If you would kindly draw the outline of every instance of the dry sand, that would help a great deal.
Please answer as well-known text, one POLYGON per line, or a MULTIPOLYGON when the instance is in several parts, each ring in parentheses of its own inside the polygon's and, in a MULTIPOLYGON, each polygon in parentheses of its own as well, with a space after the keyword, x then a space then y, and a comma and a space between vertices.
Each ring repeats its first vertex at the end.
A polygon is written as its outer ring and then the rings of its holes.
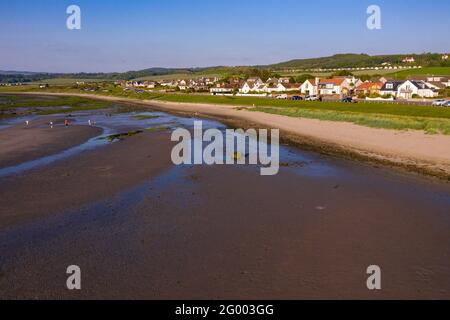
POLYGON ((404 167, 413 170, 439 176, 450 180, 450 135, 429 135, 419 131, 404 131, 370 128, 349 123, 325 121, 299 118, 250 111, 234 106, 203 104, 173 103, 150 100, 137 100, 122 98, 100 96, 87 94, 51 94, 49 95, 80 96, 109 101, 117 101, 145 105, 165 111, 171 111, 210 116, 223 120, 234 121, 242 121, 247 125, 279 129, 283 132, 284 137, 305 146, 309 146, 326 152, 348 154, 368 159, 376 160, 404 167))

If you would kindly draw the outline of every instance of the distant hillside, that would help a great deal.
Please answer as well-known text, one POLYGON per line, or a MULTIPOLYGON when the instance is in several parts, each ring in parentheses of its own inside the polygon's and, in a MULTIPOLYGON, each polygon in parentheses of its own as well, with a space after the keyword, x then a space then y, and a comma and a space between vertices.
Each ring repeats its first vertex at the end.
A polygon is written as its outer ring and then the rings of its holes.
POLYGON ((33 75, 37 74, 36 72, 18 71, 6 71, 0 70, 0 75, 33 75))
POLYGON ((206 75, 221 75, 225 76, 234 75, 238 75, 244 73, 258 75, 259 73, 276 72, 280 70, 293 69, 322 69, 345 68, 372 67, 379 66, 384 63, 401 64, 403 59, 407 57, 414 57, 415 63, 410 65, 419 65, 423 67, 450 67, 450 61, 446 61, 442 60, 442 54, 437 54, 425 53, 427 54, 395 55, 386 55, 372 56, 365 54, 338 54, 333 56, 309 59, 298 59, 271 65, 251 66, 233 67, 219 66, 204 68, 152 68, 136 71, 132 71, 121 73, 71 73, 67 74, 45 73, 10 71, 0 71, 0 83, 25 83, 42 81, 48 79, 59 79, 108 80, 112 81, 117 80, 128 80, 148 78, 156 76, 183 75, 195 77, 206 75))
POLYGON ((416 65, 420 65, 424 67, 439 66, 450 66, 450 62, 442 60, 442 54, 436 54, 426 53, 428 54, 394 55, 388 55, 370 56, 366 54, 338 54, 333 56, 327 57, 308 59, 301 59, 293 60, 272 65, 266 67, 277 69, 293 68, 297 69, 336 68, 347 68, 370 67, 380 66, 382 63, 401 64, 403 59, 407 57, 414 57, 416 65))

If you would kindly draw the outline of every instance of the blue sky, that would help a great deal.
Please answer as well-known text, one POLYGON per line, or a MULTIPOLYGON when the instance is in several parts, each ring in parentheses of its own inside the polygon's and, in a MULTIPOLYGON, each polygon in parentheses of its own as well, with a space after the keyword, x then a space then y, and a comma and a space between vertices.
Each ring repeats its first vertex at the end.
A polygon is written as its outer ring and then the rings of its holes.
POLYGON ((207 0, 172 0, 168 1, 138 0, 22 0, 18 1, 0 1, 0 70, 16 70, 62 72, 102 72, 136 70, 151 67, 199 67, 217 65, 249 65, 274 63, 292 59, 325 56, 337 53, 360 53, 377 54, 439 52, 450 51, 450 0, 382 0, 342 0, 338 1, 318 0, 313 1, 285 0, 229 0, 225 1, 207 0), (372 4, 380 5, 382 12, 382 30, 369 31, 366 26, 366 8, 372 4), (66 8, 72 4, 80 5, 82 13, 82 29, 71 31, 66 28, 66 8))

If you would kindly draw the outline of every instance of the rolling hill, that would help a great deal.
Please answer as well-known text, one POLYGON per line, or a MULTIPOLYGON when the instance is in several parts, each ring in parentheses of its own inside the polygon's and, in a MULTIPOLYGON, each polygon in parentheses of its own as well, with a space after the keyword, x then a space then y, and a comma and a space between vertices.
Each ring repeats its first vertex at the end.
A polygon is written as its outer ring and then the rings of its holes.
POLYGON ((405 57, 413 57, 416 61, 414 65, 419 65, 425 68, 432 67, 447 73, 447 71, 450 66, 450 61, 446 61, 442 60, 442 54, 432 53, 404 55, 384 55, 372 56, 365 54, 348 54, 337 54, 332 56, 307 59, 297 59, 270 65, 249 66, 235 67, 219 66, 203 68, 152 68, 136 71, 132 71, 121 73, 74 73, 66 74, 25 72, 15 71, 0 71, 0 82, 7 83, 15 83, 19 82, 26 83, 59 78, 63 79, 104 80, 112 81, 117 80, 151 79, 157 76, 184 75, 187 77, 192 76, 223 75, 235 75, 253 69, 275 72, 290 69, 321 69, 344 68, 372 67, 379 66, 384 63, 400 64, 405 57))
POLYGON ((365 54, 339 54, 328 57, 315 58, 311 59, 298 59, 267 66, 274 69, 294 68, 303 69, 326 68, 326 69, 333 68, 347 68, 370 67, 374 67, 379 66, 384 63, 401 64, 403 59, 407 57, 413 57, 416 61, 415 65, 420 65, 426 67, 450 66, 450 63, 442 61, 442 54, 437 54, 425 53, 427 54, 395 55, 386 55, 372 56, 365 54))

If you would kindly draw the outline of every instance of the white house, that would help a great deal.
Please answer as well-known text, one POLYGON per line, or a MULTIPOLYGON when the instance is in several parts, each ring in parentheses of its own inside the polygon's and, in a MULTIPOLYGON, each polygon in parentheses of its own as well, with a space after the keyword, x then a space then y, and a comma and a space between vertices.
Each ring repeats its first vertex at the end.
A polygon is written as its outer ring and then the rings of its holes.
POLYGON ((415 62, 415 58, 413 57, 407 57, 403 59, 402 62, 405 63, 413 63, 415 62))
POLYGON ((398 92, 398 88, 402 83, 403 85, 404 81, 386 81, 380 91, 380 95, 384 96, 391 95, 389 96, 397 97, 398 92))
POLYGON ((199 80, 203 80, 206 85, 212 85, 216 82, 220 80, 219 79, 218 77, 214 77, 212 78, 207 78, 201 79, 199 80))
POLYGON ((443 83, 446 87, 450 87, 450 78, 448 78, 445 83, 444 81, 443 83))
POLYGON ((248 82, 245 82, 239 90, 240 94, 241 93, 247 94, 252 91, 253 87, 253 85, 251 88, 248 82))
POLYGON ((349 90, 350 84, 347 79, 341 78, 336 78, 332 79, 320 79, 318 85, 318 91, 320 95, 341 95, 346 93, 347 92, 344 92, 349 90))
POLYGON ((179 81, 178 82, 178 88, 183 91, 184 90, 186 90, 188 86, 186 81, 185 80, 181 80, 179 81))
POLYGON ((317 95, 318 93, 318 85, 317 85, 320 79, 318 78, 314 79, 309 79, 304 82, 300 87, 300 90, 302 94, 309 95, 317 95))
POLYGON ((141 81, 134 81, 132 84, 132 86, 138 88, 142 88, 146 87, 146 86, 145 82, 141 81))
POLYGON ((177 83, 172 80, 162 80, 160 83, 161 86, 166 87, 173 87, 177 85, 177 83))
POLYGON ((264 93, 268 92, 268 86, 266 84, 262 83, 263 84, 255 84, 255 85, 251 91, 253 92, 264 93))
POLYGON ((397 97, 403 99, 411 99, 415 96, 430 98, 437 97, 439 94, 437 90, 429 86, 423 81, 407 80, 398 87, 397 97))
POLYGON ((251 92, 259 92, 264 91, 264 87, 265 85, 263 81, 259 78, 257 77, 253 77, 255 78, 250 78, 246 81, 244 83, 239 89, 239 92, 245 94, 247 94, 251 92))
POLYGON ((147 82, 147 84, 146 84, 148 89, 154 89, 156 87, 156 83, 154 82, 147 82))
POLYGON ((210 91, 211 95, 223 95, 232 94, 234 89, 232 85, 228 84, 217 84, 216 86, 211 88, 210 91))

